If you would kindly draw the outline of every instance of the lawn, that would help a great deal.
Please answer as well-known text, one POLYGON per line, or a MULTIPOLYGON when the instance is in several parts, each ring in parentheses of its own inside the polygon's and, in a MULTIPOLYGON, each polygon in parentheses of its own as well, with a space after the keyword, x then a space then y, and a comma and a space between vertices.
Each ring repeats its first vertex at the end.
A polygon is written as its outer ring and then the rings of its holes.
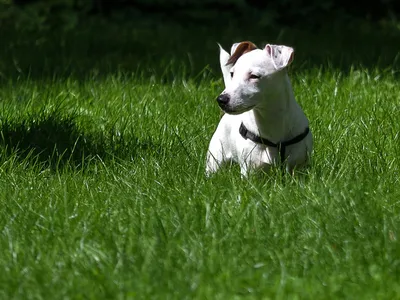
POLYGON ((191 24, 184 26, 167 19, 161 22, 92 19, 73 30, 63 28, 32 30, 10 25, 4 29, 0 54, 0 250, 0 299, 319 299, 396 299, 400 293, 400 196, 399 181, 400 151, 398 29, 389 26, 377 27, 367 24, 352 24, 328 26, 313 33, 305 29, 260 28, 257 32, 247 27, 191 24), (312 167, 294 177, 283 175, 277 170, 265 176, 254 175, 242 180, 237 167, 227 168, 208 179, 204 176, 205 158, 208 143, 221 115, 214 99, 224 88, 218 65, 218 41, 228 48, 233 42, 250 39, 260 45, 267 41, 295 46, 296 54, 290 73, 296 97, 309 118, 315 144, 312 167))

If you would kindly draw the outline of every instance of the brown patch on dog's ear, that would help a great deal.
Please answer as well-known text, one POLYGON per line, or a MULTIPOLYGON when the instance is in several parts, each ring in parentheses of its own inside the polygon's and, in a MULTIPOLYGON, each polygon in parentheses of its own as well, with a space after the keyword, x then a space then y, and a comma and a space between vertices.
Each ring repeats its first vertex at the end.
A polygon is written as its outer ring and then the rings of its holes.
POLYGON ((249 41, 244 41, 246 42, 241 42, 237 47, 235 51, 229 59, 226 64, 227 65, 232 64, 234 65, 240 57, 244 54, 253 50, 257 49, 257 46, 253 43, 249 41))

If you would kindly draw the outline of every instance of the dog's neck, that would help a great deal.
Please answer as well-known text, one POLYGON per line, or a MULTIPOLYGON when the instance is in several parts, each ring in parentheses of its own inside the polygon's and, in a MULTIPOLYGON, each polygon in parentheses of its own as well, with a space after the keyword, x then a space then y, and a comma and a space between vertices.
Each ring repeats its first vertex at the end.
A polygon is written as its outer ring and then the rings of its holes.
POLYGON ((266 138, 274 142, 278 142, 291 139, 302 132, 308 125, 308 121, 295 99, 289 77, 286 72, 280 75, 284 77, 283 80, 276 80, 281 84, 274 84, 274 88, 265 93, 263 96, 262 104, 251 110, 245 113, 243 121, 248 130, 264 138, 266 138))

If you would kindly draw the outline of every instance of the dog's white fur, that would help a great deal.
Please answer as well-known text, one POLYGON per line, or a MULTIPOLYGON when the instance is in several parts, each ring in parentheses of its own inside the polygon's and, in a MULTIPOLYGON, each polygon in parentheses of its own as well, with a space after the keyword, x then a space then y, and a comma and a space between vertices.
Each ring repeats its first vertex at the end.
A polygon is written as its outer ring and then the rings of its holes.
MULTIPOLYGON (((246 176, 251 169, 260 168, 267 171, 271 165, 280 164, 280 156, 277 148, 255 143, 248 139, 244 139, 238 131, 242 121, 248 130, 275 143, 289 140, 301 134, 309 124, 308 120, 303 111, 295 99, 290 80, 288 76, 286 67, 292 62, 294 50, 290 47, 278 45, 266 45, 264 49, 255 49, 240 56, 234 65, 225 65, 240 43, 235 43, 231 49, 230 55, 220 46, 220 63, 226 89, 221 94, 229 97, 229 102, 225 105, 220 105, 225 112, 210 142, 207 156, 206 171, 208 175, 217 171, 223 163, 230 161, 237 162, 240 166, 241 174, 246 176)), ((290 173, 296 167, 308 164, 313 144, 311 131, 302 141, 286 147, 286 168, 290 173)))

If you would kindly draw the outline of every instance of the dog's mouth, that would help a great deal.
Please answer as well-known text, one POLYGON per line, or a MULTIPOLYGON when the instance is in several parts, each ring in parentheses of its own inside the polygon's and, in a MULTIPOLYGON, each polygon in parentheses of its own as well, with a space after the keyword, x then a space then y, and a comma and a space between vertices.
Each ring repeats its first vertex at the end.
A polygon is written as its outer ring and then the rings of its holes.
POLYGON ((254 105, 248 107, 246 107, 240 106, 242 107, 236 107, 232 108, 232 107, 228 105, 222 106, 220 104, 221 109, 226 113, 232 115, 238 115, 248 111, 254 108, 256 106, 254 105))

